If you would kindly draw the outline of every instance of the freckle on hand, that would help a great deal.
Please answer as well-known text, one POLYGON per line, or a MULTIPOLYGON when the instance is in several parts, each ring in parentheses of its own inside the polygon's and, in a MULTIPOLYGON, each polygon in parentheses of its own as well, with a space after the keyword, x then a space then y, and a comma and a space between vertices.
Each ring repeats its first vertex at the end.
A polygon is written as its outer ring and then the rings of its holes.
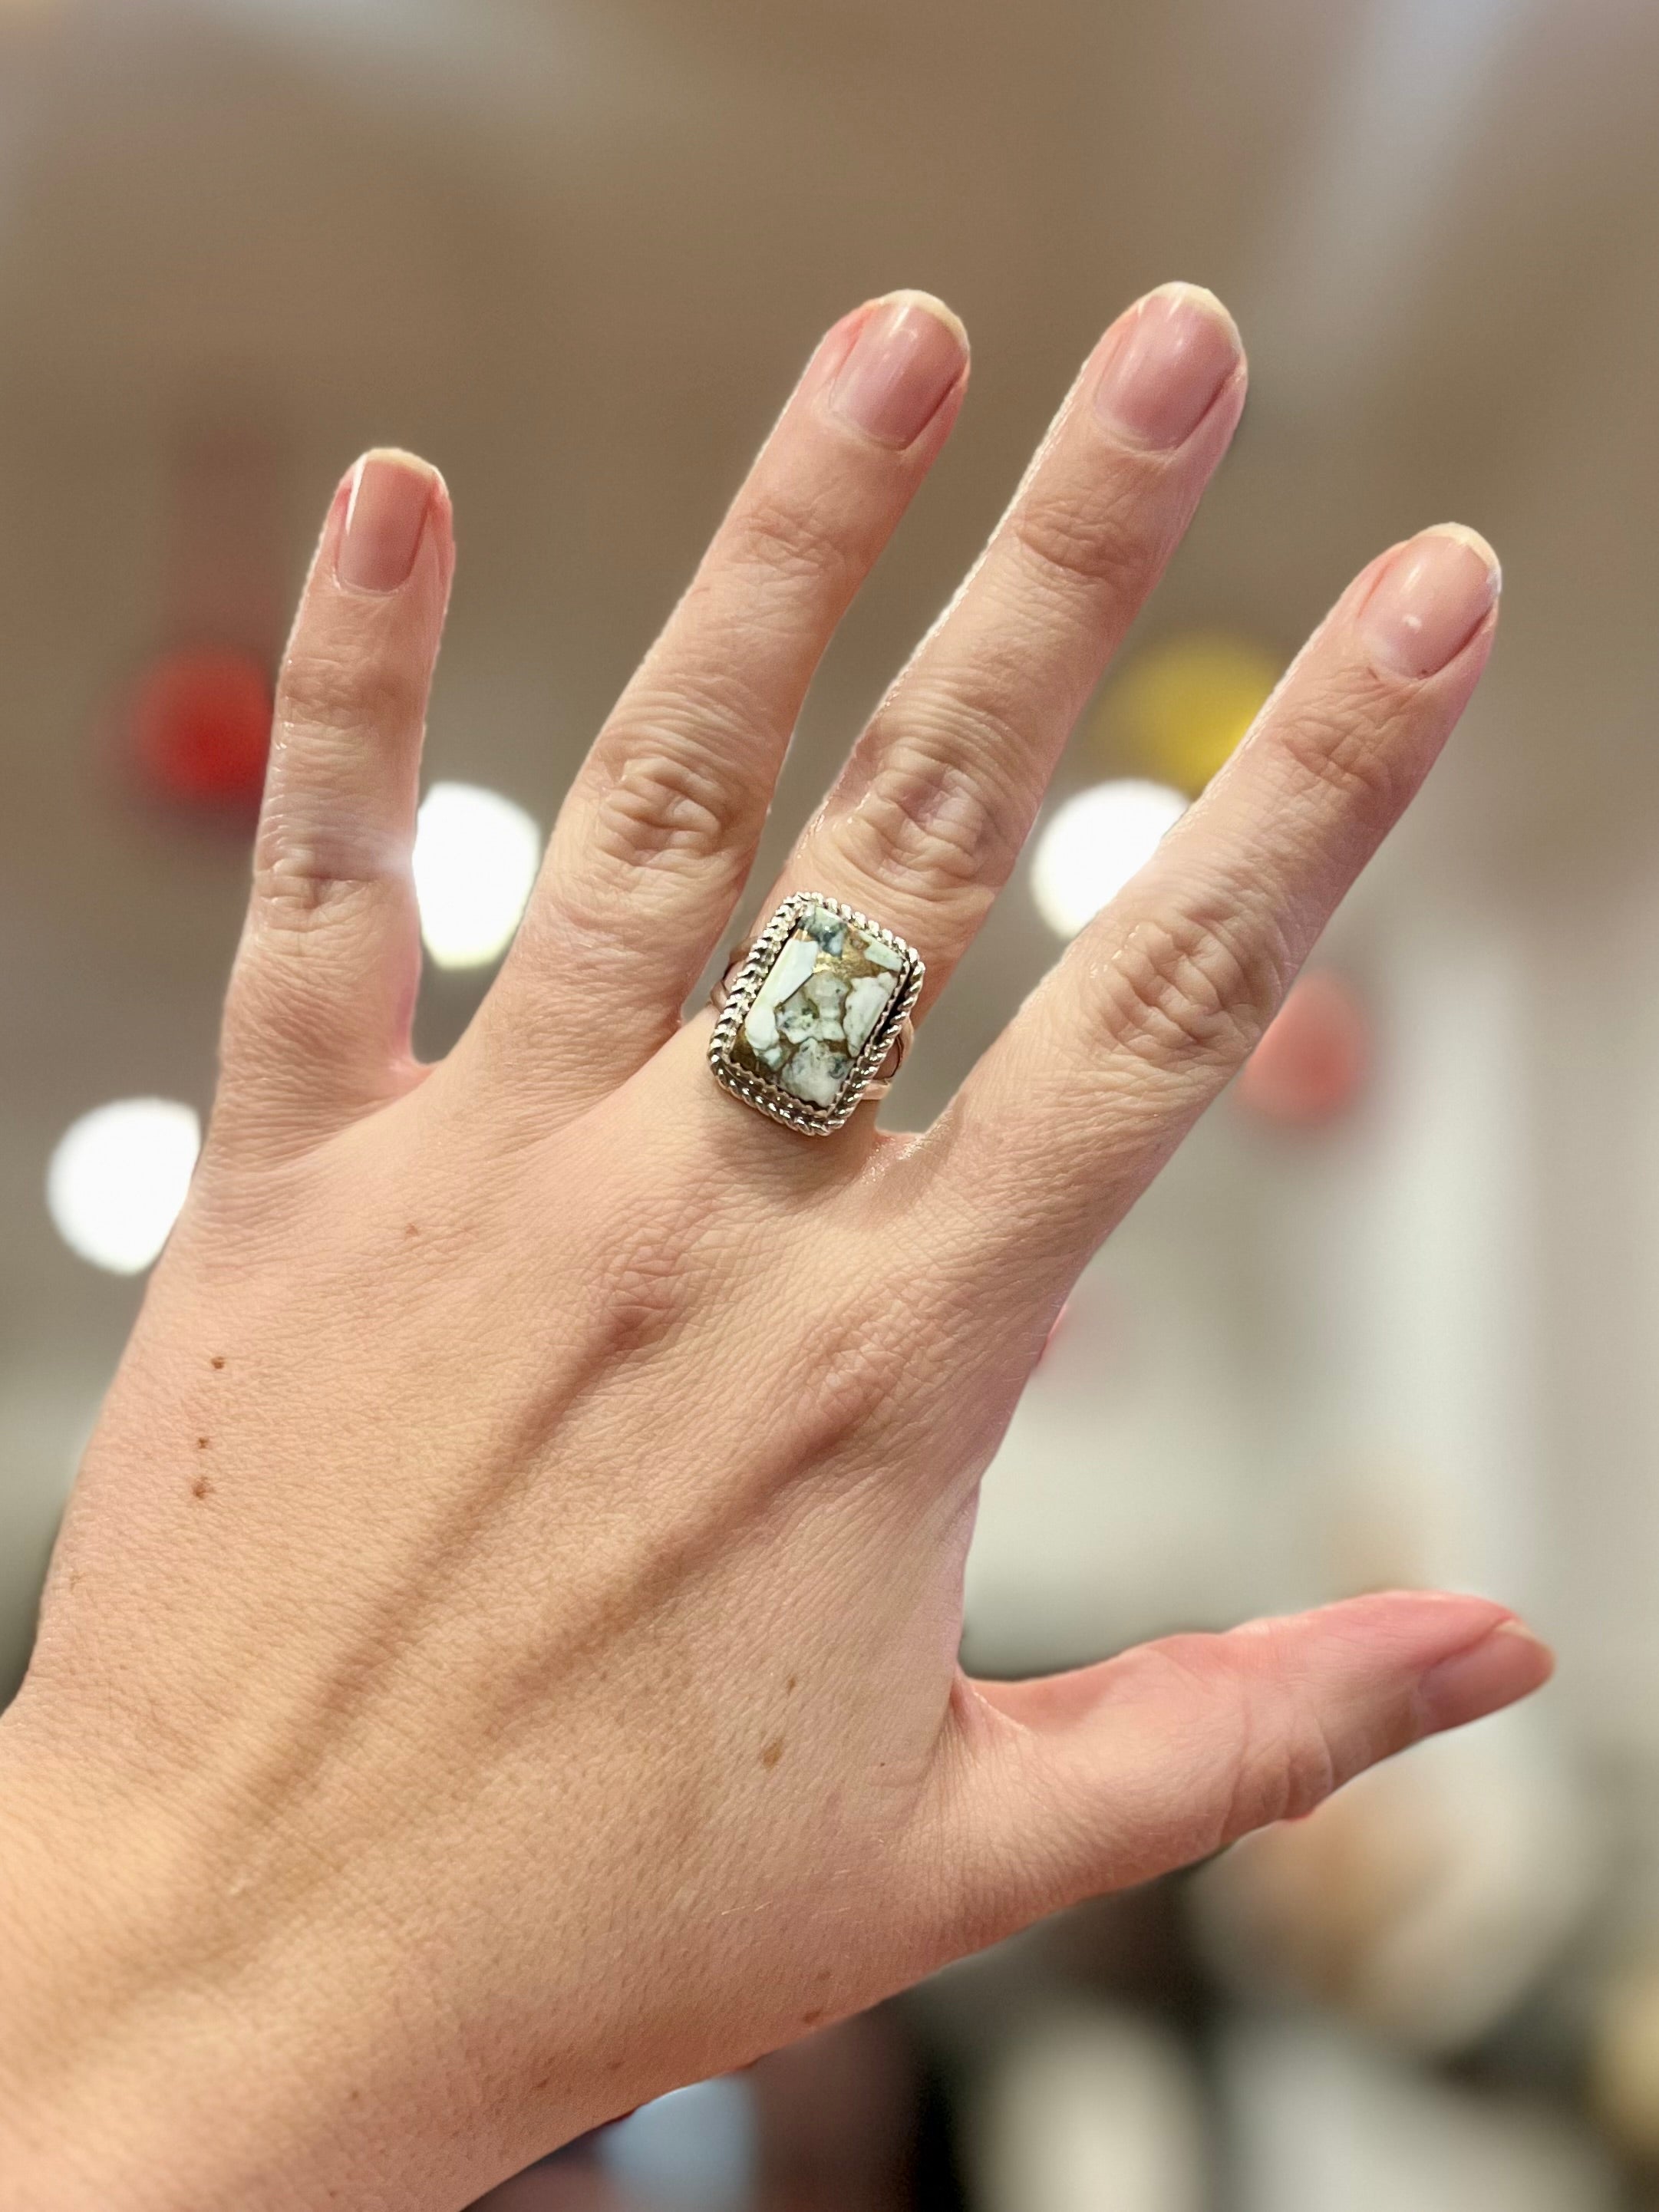
POLYGON ((210 1364, 216 1370, 222 1370, 226 1366, 226 1360, 224 1355, 216 1355, 211 1358, 210 1364))
POLYGON ((760 1762, 763 1767, 769 1769, 775 1767, 781 1758, 784 1747, 784 1740, 781 1735, 769 1740, 760 1753, 760 1762))
POLYGON ((210 1495, 211 1489, 210 1480, 205 1476, 198 1474, 192 1482, 191 1488, 192 1495, 198 1500, 204 1499, 210 1495))

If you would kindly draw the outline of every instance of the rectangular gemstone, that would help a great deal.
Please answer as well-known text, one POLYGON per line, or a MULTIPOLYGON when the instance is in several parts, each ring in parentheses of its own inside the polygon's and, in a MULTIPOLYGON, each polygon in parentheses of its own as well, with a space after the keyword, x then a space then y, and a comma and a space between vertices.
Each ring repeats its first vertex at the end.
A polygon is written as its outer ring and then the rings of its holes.
POLYGON ((814 901, 799 915, 744 1012, 726 1054, 733 1068, 769 1085, 809 1109, 831 1109, 840 1098, 863 1049, 906 978, 908 957, 872 931, 814 901))

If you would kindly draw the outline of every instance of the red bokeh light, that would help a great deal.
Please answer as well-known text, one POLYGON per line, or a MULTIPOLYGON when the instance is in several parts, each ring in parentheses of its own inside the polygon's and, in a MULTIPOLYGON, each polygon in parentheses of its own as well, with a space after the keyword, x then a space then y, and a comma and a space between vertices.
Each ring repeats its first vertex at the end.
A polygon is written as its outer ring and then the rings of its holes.
POLYGON ((1328 969, 1305 975, 1293 988, 1279 1013, 1270 1024, 1237 1080, 1234 1095, 1246 1109, 1283 1125, 1307 1127, 1329 1122, 1349 1108, 1362 1090, 1370 1058, 1370 1036, 1364 1009, 1350 983, 1328 969))
POLYGON ((132 761, 149 787, 173 803, 195 809, 244 811, 258 808, 270 744, 272 698, 270 672, 258 654, 232 647, 188 647, 160 654, 139 677, 130 695, 126 716, 127 739, 132 761))

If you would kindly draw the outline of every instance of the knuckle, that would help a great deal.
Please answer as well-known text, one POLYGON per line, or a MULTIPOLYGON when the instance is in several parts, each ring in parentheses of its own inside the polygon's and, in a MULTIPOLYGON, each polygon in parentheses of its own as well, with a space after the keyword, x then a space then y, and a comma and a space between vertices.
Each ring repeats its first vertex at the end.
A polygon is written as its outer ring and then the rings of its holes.
POLYGON ((295 939, 313 935, 319 927, 352 918, 374 902, 379 887, 375 879, 362 871, 361 865, 325 851, 314 843, 295 843, 257 861, 253 873, 253 903, 265 926, 280 939, 295 939))
POLYGON ((887 1447, 914 1401, 915 1364, 904 1332, 891 1325, 890 1316, 864 1304, 848 1304, 830 1314, 820 1354, 797 1368, 800 1386, 791 1415, 797 1431, 790 1464, 832 1482, 844 1479, 849 1468, 875 1468, 878 1480, 886 1480, 891 1461, 887 1447))
POLYGON ((1329 1797, 1346 1777, 1330 1733, 1315 1702, 1284 1662, 1271 1633, 1264 1637, 1253 1662, 1235 1677, 1237 1706, 1231 1774, 1218 1845, 1275 1822, 1301 1819, 1329 1797))
POLYGON ((696 750, 659 730, 650 743, 619 759, 599 794, 593 827, 594 842, 600 854, 629 866, 702 861, 720 852, 728 841, 732 824, 732 794, 719 775, 696 750))
POLYGON ((1105 1045, 1162 1067, 1194 1062, 1208 1066, 1232 1066, 1243 1061, 1263 1031, 1283 994, 1290 964, 1273 936, 1248 925, 1189 910, 1136 921, 1119 940, 1097 973, 1094 1020, 1105 1045))
POLYGON ((621 1235, 606 1249, 589 1289, 595 1328, 605 1358, 616 1361, 659 1346, 676 1333, 692 1308, 706 1272, 699 1258, 697 1234, 692 1223, 670 1218, 621 1235))
POLYGON ((597 858, 629 873, 641 867, 681 872, 733 856, 763 815, 769 778, 757 766, 757 755, 773 750, 760 709, 738 682, 714 678, 700 683, 696 697, 634 698, 608 724, 592 755, 588 842, 597 858))
POLYGON ((1295 1722, 1287 1729, 1280 1770, 1279 1819, 1297 1819, 1311 1813, 1334 1794, 1344 1778, 1345 1769, 1332 1737, 1316 1706, 1305 1698, 1301 1701, 1295 1722))
POLYGON ((881 744, 864 787, 836 825, 838 838, 856 866, 872 880, 922 898, 963 901, 976 913, 1008 874, 1021 847, 1025 810, 1011 782, 991 765, 1015 751, 1006 732, 971 731, 960 722, 954 731, 931 736, 912 730, 881 744))
POLYGON ((849 552, 831 515, 810 502, 763 491, 751 491, 731 514, 726 527, 723 551, 746 576, 789 582, 838 577, 848 565, 849 552))
POLYGON ((412 908, 414 896, 408 836, 372 821, 343 795, 334 800, 283 764, 273 769, 273 782, 256 836, 252 871, 253 910, 265 926, 291 935, 309 933, 315 926, 356 915, 364 908, 384 903, 412 908))
POLYGON ((1134 582, 1149 569, 1158 553, 1147 531, 1143 484, 1133 479, 1116 483, 1107 496, 1085 497, 1080 490, 1059 488, 1030 494, 1017 512, 1012 526, 1017 543, 1041 571, 1067 585, 1081 584, 1091 588, 1134 582))
POLYGON ((420 711, 425 688, 423 673, 410 667, 400 656, 373 651, 347 652, 337 649, 289 654, 278 675, 275 706, 276 741, 315 750, 334 737, 356 744, 363 730, 403 723, 420 711))
POLYGON ((1401 772, 1396 748, 1387 741, 1392 716, 1387 699, 1373 696, 1363 700, 1333 702, 1290 715, 1277 732, 1277 742, 1298 781, 1317 794, 1334 799, 1341 811, 1391 817, 1408 795, 1408 786, 1401 772))
POLYGON ((425 670, 398 653, 346 638, 289 653, 278 678, 265 801, 255 843, 252 883, 255 908, 264 921, 297 934, 380 897, 410 899, 410 854, 412 825, 387 799, 387 780, 424 710, 425 670))

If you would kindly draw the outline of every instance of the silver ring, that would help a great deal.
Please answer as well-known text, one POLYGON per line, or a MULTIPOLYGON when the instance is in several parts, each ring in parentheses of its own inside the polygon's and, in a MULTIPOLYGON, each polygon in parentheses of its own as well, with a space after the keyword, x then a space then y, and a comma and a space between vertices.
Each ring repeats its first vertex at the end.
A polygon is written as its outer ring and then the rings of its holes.
POLYGON ((720 1085, 748 1106, 799 1133, 826 1135, 842 1127, 862 1101, 884 1096, 915 1036, 912 1013, 924 980, 924 962, 912 945, 873 920, 837 900, 816 893, 798 893, 782 902, 752 943, 737 948, 711 998, 718 1016, 709 1049, 710 1066, 720 1085))

